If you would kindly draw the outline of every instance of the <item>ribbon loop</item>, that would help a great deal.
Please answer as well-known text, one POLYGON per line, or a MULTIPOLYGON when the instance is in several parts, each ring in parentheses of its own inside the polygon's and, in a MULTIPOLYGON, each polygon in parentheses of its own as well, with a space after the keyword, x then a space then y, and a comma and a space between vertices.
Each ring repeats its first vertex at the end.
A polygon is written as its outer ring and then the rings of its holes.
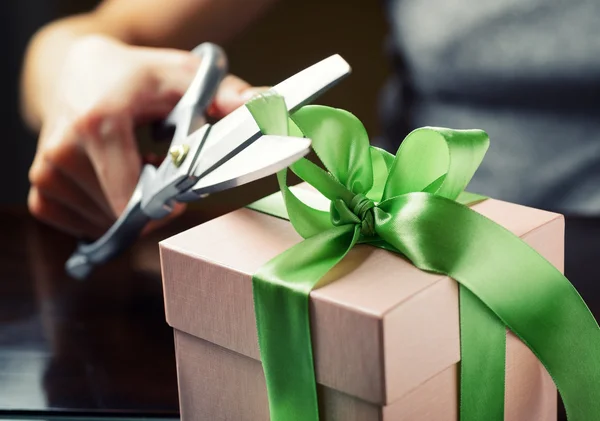
POLYGON ((424 191, 454 200, 464 191, 480 164, 489 146, 489 140, 487 134, 480 130, 454 130, 445 128, 425 127, 412 131, 401 144, 390 170, 383 194, 383 200, 408 193, 424 191))
POLYGON ((332 176, 353 193, 365 193, 373 186, 373 174, 369 141, 367 133, 359 119, 347 111, 316 105, 308 105, 293 113, 291 118, 301 129, 305 136, 313 141, 312 146, 316 154, 332 176))

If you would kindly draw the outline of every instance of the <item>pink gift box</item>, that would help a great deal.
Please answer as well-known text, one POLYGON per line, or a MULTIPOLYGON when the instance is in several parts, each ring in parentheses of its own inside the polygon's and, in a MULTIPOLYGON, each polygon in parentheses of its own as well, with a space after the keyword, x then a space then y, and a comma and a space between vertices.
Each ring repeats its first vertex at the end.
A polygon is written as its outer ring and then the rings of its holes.
MULTIPOLYGON (((447 277, 421 271, 399 255, 369 246, 357 246, 321 283, 311 294, 311 327, 321 416, 321 420, 366 421, 458 421, 459 349, 458 287, 455 281, 447 277)), ((251 278, 253 273, 270 259, 302 240, 287 221, 246 209, 240 209, 164 240, 160 245, 167 322, 174 328, 181 413, 183 421, 202 420, 265 421, 269 419, 268 404, 255 324, 251 278)), ((505 421, 555 421, 557 414, 557 393, 551 378, 528 348, 509 331, 507 337, 505 421)), ((564 241, 564 220, 561 215, 491 199, 471 207, 518 235, 558 268, 563 269, 564 241)))

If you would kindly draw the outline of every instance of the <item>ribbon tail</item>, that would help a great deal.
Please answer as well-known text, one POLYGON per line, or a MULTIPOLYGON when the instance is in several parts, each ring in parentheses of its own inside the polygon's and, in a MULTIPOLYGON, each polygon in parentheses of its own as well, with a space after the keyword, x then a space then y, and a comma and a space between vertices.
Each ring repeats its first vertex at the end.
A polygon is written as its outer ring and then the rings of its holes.
POLYGON ((323 276, 339 262, 356 243, 360 236, 359 226, 346 225, 333 228, 305 240, 277 256, 259 269, 253 277, 253 290, 258 336, 269 401, 271 421, 318 421, 319 417, 310 328, 309 305, 309 294, 323 276))
MULTIPOLYGON (((546 368, 560 392, 570 421, 591 421, 600 419, 600 330, 598 324, 582 299, 570 282, 552 265, 522 240, 504 228, 467 207, 445 198, 425 193, 409 193, 383 202, 375 209, 376 229, 378 235, 396 248, 420 269, 448 275, 470 291, 507 327, 527 345, 546 368)), ((478 419, 494 419, 494 413, 478 419)))
POLYGON ((506 330, 504 324, 497 318, 493 312, 465 287, 459 284, 460 304, 461 359, 460 370, 460 421, 504 421, 505 369, 506 330))

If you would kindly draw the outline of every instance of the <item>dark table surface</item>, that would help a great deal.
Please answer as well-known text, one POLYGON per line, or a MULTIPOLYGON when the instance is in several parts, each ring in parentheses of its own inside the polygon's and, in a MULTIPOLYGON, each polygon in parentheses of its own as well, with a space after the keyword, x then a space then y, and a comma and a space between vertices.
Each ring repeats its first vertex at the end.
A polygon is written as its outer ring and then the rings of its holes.
MULTIPOLYGON (((0 244, 0 419, 117 417, 130 419, 145 417, 178 418, 178 401, 172 331, 164 320, 158 241, 247 203, 274 188, 271 183, 267 188, 253 190, 252 186, 206 202, 200 208, 192 209, 168 226, 142 239, 124 255, 96 271, 88 280, 81 282, 68 278, 62 266, 75 245, 75 240, 33 220, 24 208, 0 210, 0 230, 2 237, 0 244)), ((600 255, 600 220, 570 219, 567 223, 567 274, 579 290, 596 316, 600 317, 600 293, 593 268, 600 255)))
POLYGON ((24 208, 0 209, 0 343, 0 419, 29 419, 111 417, 125 419, 149 417, 178 418, 178 397, 172 329, 165 323, 159 261, 158 242, 163 239, 250 202, 275 189, 274 180, 246 186, 207 199, 167 226, 141 239, 122 256, 98 269, 85 281, 75 281, 65 274, 63 264, 75 247, 76 240, 32 219, 24 208))
MULTIPOLYGON (((156 235, 144 239, 126 255, 100 269, 84 282, 73 281, 64 273, 63 264, 76 243, 72 239, 33 221, 24 211, 0 211, 0 227, 4 240, 0 245, 0 410, 24 415, 46 412, 80 414, 99 413, 178 416, 178 408, 172 332, 164 318, 156 235)), ((191 212, 168 229, 182 229, 195 216, 191 212)))

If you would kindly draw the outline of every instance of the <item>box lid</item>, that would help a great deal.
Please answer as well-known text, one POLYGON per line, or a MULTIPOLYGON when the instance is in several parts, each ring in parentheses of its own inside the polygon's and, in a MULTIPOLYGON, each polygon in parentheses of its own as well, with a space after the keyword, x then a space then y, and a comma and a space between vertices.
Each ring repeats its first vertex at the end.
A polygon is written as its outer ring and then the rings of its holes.
MULTIPOLYGON (((437 374, 458 362, 460 357, 457 283, 448 277, 423 272, 396 254, 369 246, 356 246, 342 262, 326 275, 323 286, 311 292, 311 324, 317 382, 375 404, 386 405, 402 397, 437 374)), ((162 241, 160 245, 167 322, 174 328, 255 359, 260 359, 254 315, 251 277, 256 270, 269 260, 302 240, 287 221, 246 209, 240 209, 162 241)), ((471 208, 502 225, 526 241, 559 269, 563 268, 564 220, 561 215, 492 199, 488 199, 471 208)))

